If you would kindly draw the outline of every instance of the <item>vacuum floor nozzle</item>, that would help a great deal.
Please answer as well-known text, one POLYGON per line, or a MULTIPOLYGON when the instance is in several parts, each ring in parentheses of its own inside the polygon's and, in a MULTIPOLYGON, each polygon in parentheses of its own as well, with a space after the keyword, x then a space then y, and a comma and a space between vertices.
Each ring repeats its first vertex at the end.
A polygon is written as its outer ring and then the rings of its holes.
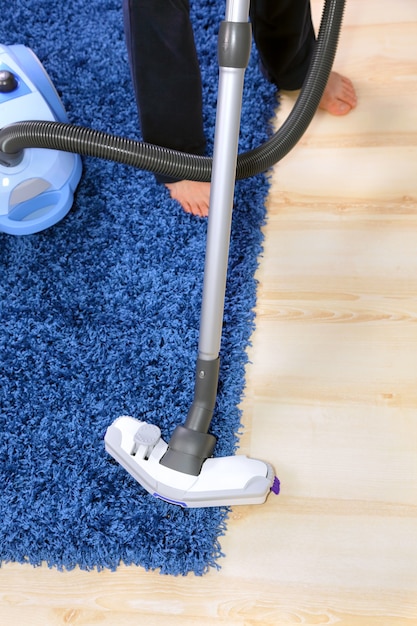
POLYGON ((270 492, 279 493, 279 481, 275 476, 272 466, 267 463, 241 455, 206 459, 198 476, 186 474, 163 466, 160 461, 169 446, 162 438, 158 427, 128 416, 121 416, 108 428, 105 437, 105 445, 107 452, 153 496, 186 508, 262 504, 270 492))

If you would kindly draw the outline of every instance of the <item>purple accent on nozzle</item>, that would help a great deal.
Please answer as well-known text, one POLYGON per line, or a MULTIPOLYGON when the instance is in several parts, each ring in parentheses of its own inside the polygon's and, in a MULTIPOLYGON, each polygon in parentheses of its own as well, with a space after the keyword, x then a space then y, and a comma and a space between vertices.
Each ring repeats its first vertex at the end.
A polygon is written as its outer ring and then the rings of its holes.
POLYGON ((280 483, 279 479, 275 476, 271 487, 271 491, 275 494, 278 495, 280 492, 280 483))
POLYGON ((185 502, 181 501, 177 501, 172 499, 170 499, 157 493, 158 492, 154 492, 152 495, 155 497, 171 504, 178 505, 184 508, 188 508, 188 506, 185 502))

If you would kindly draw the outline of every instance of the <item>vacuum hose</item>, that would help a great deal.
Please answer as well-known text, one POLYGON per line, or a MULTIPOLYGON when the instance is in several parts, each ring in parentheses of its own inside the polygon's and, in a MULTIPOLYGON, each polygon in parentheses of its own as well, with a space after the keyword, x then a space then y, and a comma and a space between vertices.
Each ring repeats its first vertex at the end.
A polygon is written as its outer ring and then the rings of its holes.
MULTIPOLYGON (((175 178, 206 182, 211 180, 212 158, 197 156, 142 142, 115 136, 99 131, 64 123, 43 121, 28 121, 15 123, 5 127, 0 132, 0 150, 4 156, 11 155, 10 165, 15 165, 20 151, 26 148, 46 148, 101 158, 133 166, 140 169, 175 178)), ((301 138, 311 121, 316 111, 327 83, 334 60, 344 12, 345 0, 325 0, 322 17, 314 54, 308 73, 294 107, 282 127, 268 140, 258 147, 238 156, 236 174, 237 179, 247 178, 267 170, 284 157, 301 138)))

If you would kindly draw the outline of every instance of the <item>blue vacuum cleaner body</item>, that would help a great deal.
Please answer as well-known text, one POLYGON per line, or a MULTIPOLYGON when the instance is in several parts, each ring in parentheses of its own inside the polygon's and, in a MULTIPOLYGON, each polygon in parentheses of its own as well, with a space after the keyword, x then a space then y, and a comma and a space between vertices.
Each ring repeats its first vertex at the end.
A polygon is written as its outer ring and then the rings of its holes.
MULTIPOLYGON (((15 165, 8 164, 0 159, 0 231, 13 235, 27 235, 39 232, 55 224, 67 214, 73 203, 74 192, 80 179, 82 171, 81 159, 79 155, 56 150, 29 148, 24 151, 23 159, 15 165)), ((0 46, 0 128, 13 123, 28 120, 38 120, 68 122, 67 115, 60 99, 52 83, 36 55, 28 48, 22 45, 0 46)))

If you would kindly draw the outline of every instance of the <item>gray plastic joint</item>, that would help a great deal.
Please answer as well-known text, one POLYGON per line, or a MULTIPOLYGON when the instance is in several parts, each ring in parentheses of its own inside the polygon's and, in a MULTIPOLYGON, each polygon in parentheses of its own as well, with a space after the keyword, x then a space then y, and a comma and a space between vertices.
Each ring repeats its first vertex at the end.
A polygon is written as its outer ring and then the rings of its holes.
POLYGON ((14 167, 20 164, 23 159, 24 155, 24 150, 21 150, 15 153, 7 153, 0 149, 0 165, 7 167, 14 167))
POLYGON ((212 435, 199 432, 189 429, 182 425, 178 425, 172 434, 167 451, 160 461, 162 465, 171 469, 187 474, 195 476, 199 475, 203 464, 206 459, 211 456, 217 439, 212 435))
POLYGON ((220 67, 241 68, 246 68, 248 64, 250 56, 252 37, 252 30, 250 22, 235 22, 223 21, 220 26, 218 40, 218 59, 220 67))
POLYGON ((199 475, 203 463, 212 453, 217 439, 208 433, 216 401, 220 360, 218 356, 216 359, 208 361, 198 358, 195 373, 194 397, 184 425, 177 426, 172 435, 168 444, 168 448, 160 463, 165 466, 178 471, 195 476, 199 475))
POLYGON ((207 432, 209 428, 216 400, 218 383, 220 357, 218 357, 214 360, 208 361, 198 358, 196 366, 195 377, 194 398, 188 413, 185 427, 202 432, 207 432))

